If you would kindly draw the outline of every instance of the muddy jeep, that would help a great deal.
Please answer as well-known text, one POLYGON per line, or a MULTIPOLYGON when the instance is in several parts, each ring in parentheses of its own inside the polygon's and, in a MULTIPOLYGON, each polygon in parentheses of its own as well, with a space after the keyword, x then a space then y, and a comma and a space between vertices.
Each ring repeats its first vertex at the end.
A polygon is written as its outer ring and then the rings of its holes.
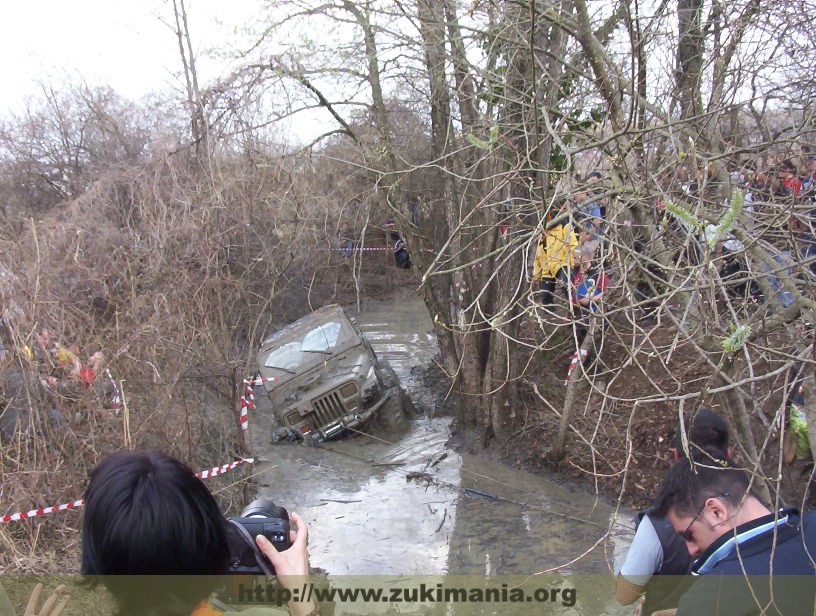
POLYGON ((340 306, 328 306, 312 313, 278 331, 264 341, 257 356, 258 366, 279 426, 291 434, 308 435, 317 440, 328 440, 338 437, 350 428, 358 429, 382 409, 391 400, 399 405, 398 414, 402 416, 405 396, 387 362, 380 362, 354 322, 340 306))

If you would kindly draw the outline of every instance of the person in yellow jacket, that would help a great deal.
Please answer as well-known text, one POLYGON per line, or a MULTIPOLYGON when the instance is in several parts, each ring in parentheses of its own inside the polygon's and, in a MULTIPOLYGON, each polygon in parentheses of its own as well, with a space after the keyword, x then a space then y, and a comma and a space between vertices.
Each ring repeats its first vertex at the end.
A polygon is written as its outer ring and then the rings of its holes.
POLYGON ((544 230, 538 244, 533 265, 533 279, 541 293, 541 303, 548 306, 552 303, 554 291, 559 278, 566 286, 569 282, 568 269, 574 267, 577 261, 577 256, 580 252, 578 237, 570 224, 558 224, 544 230))

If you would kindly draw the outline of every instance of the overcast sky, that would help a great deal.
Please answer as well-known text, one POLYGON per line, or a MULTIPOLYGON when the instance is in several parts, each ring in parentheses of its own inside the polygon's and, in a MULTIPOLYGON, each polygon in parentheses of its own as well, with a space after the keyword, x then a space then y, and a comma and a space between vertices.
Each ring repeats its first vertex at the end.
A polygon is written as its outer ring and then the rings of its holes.
MULTIPOLYGON (((57 87, 66 79, 85 80, 91 85, 110 84, 120 95, 137 100, 149 92, 179 85, 173 77, 180 67, 176 40, 171 30, 159 20, 161 16, 167 23, 172 20, 172 0, 7 0, 3 8, 0 42, 3 60, 0 64, 0 110, 19 110, 26 96, 39 92, 38 82, 50 83, 57 87)), ((242 25, 255 14, 260 0, 186 0, 190 21, 190 28, 199 58, 199 69, 205 81, 227 71, 227 63, 213 62, 204 56, 207 49, 229 47, 235 39, 236 26, 242 25)))

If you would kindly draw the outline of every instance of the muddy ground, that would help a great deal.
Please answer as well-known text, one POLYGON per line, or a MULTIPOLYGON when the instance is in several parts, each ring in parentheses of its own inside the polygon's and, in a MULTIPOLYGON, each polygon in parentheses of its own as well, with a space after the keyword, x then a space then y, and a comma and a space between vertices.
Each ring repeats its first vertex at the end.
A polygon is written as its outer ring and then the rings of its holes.
MULTIPOLYGON (((594 445, 594 450, 576 436, 571 434, 567 455, 560 466, 554 468, 544 460, 544 450, 558 432, 559 419, 540 398, 545 397, 554 408, 560 410, 565 390, 564 375, 570 360, 569 350, 552 355, 535 366, 523 381, 522 399, 516 410, 516 424, 510 428, 511 437, 484 454, 497 456, 506 464, 555 477, 566 485, 582 484, 611 500, 636 510, 648 506, 658 491, 664 476, 674 462, 673 445, 679 410, 674 402, 665 402, 639 406, 633 414, 632 404, 615 402, 616 397, 631 399, 654 394, 654 383, 669 391, 677 383, 689 384, 704 381, 711 376, 691 350, 679 348, 674 355, 671 374, 665 373, 657 360, 646 357, 640 359, 653 382, 650 386, 635 367, 613 368, 624 364, 629 352, 621 345, 608 341, 594 370, 611 372, 596 379, 610 381, 606 399, 584 382, 580 387, 580 406, 572 425, 594 445), (619 372, 616 379, 609 378, 612 372, 619 372)), ((805 498, 809 506, 816 504, 812 477, 813 463, 795 462, 790 465, 782 464, 780 490, 784 502, 801 507, 805 498)), ((480 431, 457 424, 453 436, 455 446, 473 453, 480 451, 482 436, 480 431)), ((772 437, 762 459, 767 474, 778 467, 780 443, 772 437)), ((425 381, 443 396, 447 389, 446 377, 437 366, 430 366, 425 381)), ((768 437, 768 428, 757 418, 753 423, 755 438, 759 444, 768 437)), ((703 403, 728 418, 715 399, 708 399, 703 403)), ((737 445, 732 436, 731 446, 736 462, 742 459, 737 445)), ((447 411, 453 413, 452 405, 448 402, 447 411)), ((777 403, 781 395, 771 398, 777 403)), ((669 337, 667 332, 657 336, 669 337)))
MULTIPOLYGON (((632 363, 626 366, 630 351, 611 336, 607 336, 597 362, 588 369, 598 387, 608 383, 606 398, 584 380, 579 387, 579 406, 572 424, 594 446, 594 450, 572 433, 567 455, 561 465, 554 469, 545 462, 542 452, 558 432, 559 418, 542 403, 540 394, 548 396, 550 404, 560 411, 565 388, 563 377, 570 360, 570 351, 553 355, 537 366, 525 383, 521 412, 526 422, 501 449, 509 462, 540 472, 556 472, 563 480, 585 482, 610 498, 636 509, 648 506, 656 495, 665 474, 674 462, 673 446, 679 414, 676 402, 664 402, 639 405, 633 412, 633 404, 616 400, 654 396, 657 387, 666 392, 682 393, 684 387, 698 389, 710 379, 711 373, 693 350, 680 345, 674 349, 668 371, 656 357, 643 352, 638 358, 649 379, 632 363)), ((779 491, 784 502, 802 507, 804 499, 811 505, 816 504, 816 492, 812 484, 813 463, 799 461, 781 465, 779 491)), ((761 458, 766 476, 777 475, 781 445, 776 436, 770 439, 761 458)), ((775 408, 781 405, 783 394, 778 382, 760 384, 761 395, 768 395, 765 412, 771 418, 775 408)), ((652 334, 656 348, 669 348, 674 333, 668 328, 656 327, 652 334)), ((769 430, 757 417, 751 422, 758 447, 768 438, 769 430)), ((713 409, 733 425, 715 397, 702 400, 702 405, 713 409)), ((732 427, 731 449, 736 463, 744 461, 732 427)), ((687 405, 684 410, 688 413, 693 407, 687 405)))

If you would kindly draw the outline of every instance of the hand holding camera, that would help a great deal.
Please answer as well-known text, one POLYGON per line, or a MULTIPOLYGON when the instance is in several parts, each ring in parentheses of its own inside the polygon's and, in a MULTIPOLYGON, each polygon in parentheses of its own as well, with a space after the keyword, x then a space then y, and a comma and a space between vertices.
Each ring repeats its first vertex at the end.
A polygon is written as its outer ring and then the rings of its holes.
POLYGON ((273 576, 276 572, 270 560, 264 557, 256 542, 258 537, 262 537, 277 551, 287 550, 291 545, 289 515, 285 508, 275 505, 271 499, 260 499, 253 502, 242 511, 240 516, 227 519, 227 537, 230 555, 229 574, 244 574, 273 576))
MULTIPOLYGON (((170 605, 177 614, 194 614, 205 604, 219 600, 217 593, 223 592, 227 602, 233 580, 225 580, 224 576, 240 573, 274 576, 277 570, 279 584, 291 592, 288 603, 291 616, 308 616, 317 609, 313 601, 297 596, 296 585, 308 584, 307 527, 297 514, 290 517, 297 528, 294 532, 289 527, 289 513, 269 500, 254 501, 238 518, 225 519, 210 491, 188 466, 162 452, 136 452, 123 450, 106 457, 92 472, 86 493, 82 532, 82 574, 101 577, 102 582, 111 593, 121 613, 164 613, 170 605), (163 576, 190 576, 190 584, 167 583, 163 576)), ((260 580, 245 580, 247 587, 260 580)))
MULTIPOLYGON (((304 520, 296 513, 291 513, 291 520, 297 527, 296 531, 290 530, 289 515, 285 509, 277 506, 268 498, 251 503, 242 513, 240 517, 228 519, 227 533, 230 552, 230 574, 240 573, 271 576, 275 575, 282 586, 291 591, 300 587, 309 574, 307 543, 308 539, 308 529, 304 520)), ((312 601, 290 601, 289 606, 291 616, 310 616, 316 612, 316 606, 312 601)))
MULTIPOLYGON (((291 547, 281 552, 263 535, 259 535, 256 539, 258 546, 264 554, 272 563, 278 575, 278 579, 283 586, 291 591, 296 586, 302 584, 303 579, 309 575, 308 552, 307 548, 308 530, 306 523, 298 514, 293 512, 290 517, 297 526, 297 531, 290 531, 291 547)), ((316 604, 310 601, 289 602, 289 608, 291 616, 313 616, 319 613, 316 604)))
POLYGON ((297 531, 291 531, 289 521, 290 516, 285 508, 277 506, 271 499, 261 499, 253 502, 243 510, 240 517, 228 519, 227 533, 230 555, 230 574, 243 574, 289 576, 308 576, 308 553, 306 547, 308 536, 308 530, 306 524, 298 514, 294 513, 290 517, 297 527, 297 531))
MULTIPOLYGON (((296 531, 290 531, 290 545, 281 552, 276 544, 269 541, 265 535, 256 536, 256 544, 261 551, 272 564, 278 576, 309 576, 308 552, 307 548, 308 536, 308 528, 305 522, 298 514, 293 512, 290 519, 298 526, 296 531)), ((286 582, 282 580, 282 585, 287 586, 286 582)))

